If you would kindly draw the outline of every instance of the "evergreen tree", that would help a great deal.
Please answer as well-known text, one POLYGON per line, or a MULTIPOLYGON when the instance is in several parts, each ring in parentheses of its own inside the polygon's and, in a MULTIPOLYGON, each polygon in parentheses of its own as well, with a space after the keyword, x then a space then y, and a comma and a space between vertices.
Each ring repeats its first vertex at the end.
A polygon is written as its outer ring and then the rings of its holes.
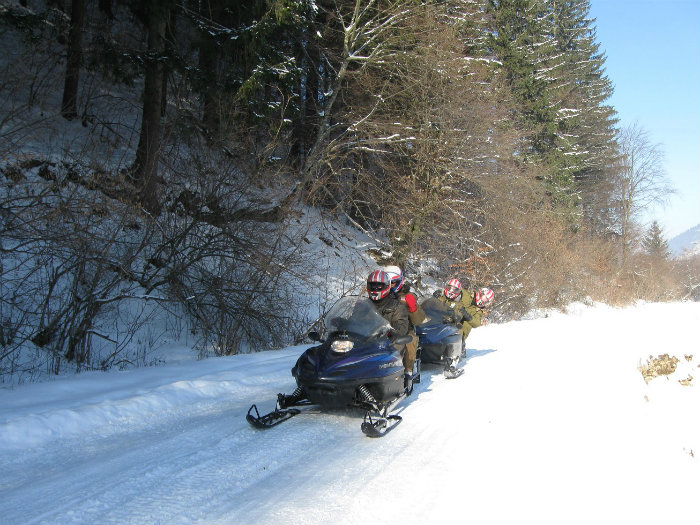
POLYGON ((588 18, 589 0, 489 0, 485 10, 490 16, 489 48, 499 63, 514 100, 513 123, 521 132, 523 143, 516 153, 519 157, 540 167, 541 176, 556 208, 571 214, 581 201, 577 185, 592 186, 606 177, 615 152, 615 111, 604 103, 613 91, 610 82, 603 74, 604 56, 598 52, 592 20, 588 18))
POLYGON ((573 176, 567 165, 567 156, 572 146, 562 141, 561 128, 562 119, 557 99, 556 86, 565 82, 564 56, 557 46, 556 34, 553 28, 552 2, 547 0, 489 0, 486 11, 490 16, 490 50, 501 67, 501 72, 512 96, 513 102, 511 122, 521 135, 521 142, 515 153, 518 159, 534 168, 549 194, 551 204, 557 209, 570 211, 573 206, 573 176))
POLYGON ((548 98, 548 78, 538 73, 539 69, 544 68, 542 56, 548 54, 541 47, 551 47, 551 39, 547 39, 539 0, 490 0, 487 4, 486 11, 489 16, 489 50, 501 65, 503 73, 517 104, 513 118, 514 123, 523 133, 523 144, 519 154, 526 160, 539 160, 551 149, 556 125, 556 114, 548 98))
POLYGON ((602 199, 617 153, 615 138, 617 118, 614 109, 604 103, 612 94, 613 89, 610 81, 604 74, 604 55, 599 52, 599 45, 595 40, 594 20, 589 18, 590 0, 563 0, 548 3, 550 27, 555 43, 556 73, 552 78, 551 96, 558 112, 557 147, 562 168, 578 185, 586 221, 594 231, 603 232, 610 226, 610 220, 606 219, 607 199, 602 199))
POLYGON ((655 219, 648 229, 645 237, 642 241, 642 247, 647 254, 657 260, 663 260, 668 259, 670 253, 668 243, 664 236, 661 228, 655 219))

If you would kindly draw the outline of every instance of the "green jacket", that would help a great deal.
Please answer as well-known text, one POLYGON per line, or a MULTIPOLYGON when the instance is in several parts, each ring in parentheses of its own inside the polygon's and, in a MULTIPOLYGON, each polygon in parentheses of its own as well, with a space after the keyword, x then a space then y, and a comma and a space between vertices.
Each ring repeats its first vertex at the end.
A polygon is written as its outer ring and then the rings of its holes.
POLYGON ((472 328, 475 328, 481 325, 483 315, 483 311, 474 303, 474 299, 473 292, 466 296, 464 292, 461 292, 459 297, 455 300, 448 299, 443 293, 438 299, 454 311, 458 319, 467 314, 471 315, 471 320, 463 322, 460 331, 463 340, 466 339, 472 328))

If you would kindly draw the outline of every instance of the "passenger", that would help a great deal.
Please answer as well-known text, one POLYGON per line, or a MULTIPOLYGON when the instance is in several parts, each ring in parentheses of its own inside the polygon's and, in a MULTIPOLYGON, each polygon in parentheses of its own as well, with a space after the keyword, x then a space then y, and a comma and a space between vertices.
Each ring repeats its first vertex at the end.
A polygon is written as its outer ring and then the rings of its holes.
POLYGON ((455 278, 447 282, 443 289, 442 294, 438 294, 439 290, 433 295, 440 295, 438 299, 454 311, 454 322, 461 324, 460 332, 462 337, 462 353, 465 354, 465 341, 472 329, 485 324, 485 318, 488 313, 487 308, 491 306, 494 300, 494 291, 488 288, 481 288, 474 293, 464 294, 461 282, 455 278))
MULTIPOLYGON (((369 298, 372 300, 377 310, 390 324, 392 328, 392 336, 401 336, 408 335, 411 330, 411 326, 409 318, 409 309, 405 302, 400 301, 392 291, 391 275, 383 270, 376 270, 369 274, 367 281, 367 290, 369 298)), ((410 394, 412 387, 412 373, 404 371, 404 384, 407 394, 410 394)), ((406 346, 400 347, 396 345, 403 358, 406 353, 406 346)))
POLYGON ((402 357, 405 371, 405 377, 410 376, 410 380, 405 381, 407 390, 409 394, 411 393, 413 380, 420 381, 417 371, 415 377, 413 372, 419 340, 414 327, 425 321, 426 315, 422 307, 418 304, 416 296, 410 290, 410 285, 405 279, 403 271, 397 266, 385 266, 383 270, 389 274, 391 282, 391 291, 401 301, 406 304, 409 312, 409 320, 411 325, 409 334, 412 336, 412 341, 406 345, 406 349, 402 357))

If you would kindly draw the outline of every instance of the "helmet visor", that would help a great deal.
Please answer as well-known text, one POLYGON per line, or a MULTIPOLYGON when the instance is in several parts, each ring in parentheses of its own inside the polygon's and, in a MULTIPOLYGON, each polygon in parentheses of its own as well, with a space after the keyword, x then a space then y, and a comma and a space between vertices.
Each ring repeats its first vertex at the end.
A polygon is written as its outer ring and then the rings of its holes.
POLYGON ((367 283, 367 290, 373 292, 379 292, 388 289, 390 285, 388 283, 380 282, 371 282, 371 281, 367 283))

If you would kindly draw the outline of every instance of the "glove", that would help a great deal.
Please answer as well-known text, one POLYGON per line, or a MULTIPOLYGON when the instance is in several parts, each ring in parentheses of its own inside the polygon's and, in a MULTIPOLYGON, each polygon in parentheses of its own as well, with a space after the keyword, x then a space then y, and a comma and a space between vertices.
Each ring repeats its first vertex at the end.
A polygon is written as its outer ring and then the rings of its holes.
POLYGON ((442 294, 442 290, 438 289, 433 292, 433 296, 436 297, 436 298, 441 296, 442 294))
POLYGON ((462 318, 462 322, 468 322, 472 320, 472 315, 468 313, 465 313, 462 318))
POLYGON ((443 323, 451 323, 449 324, 455 323, 456 319, 452 316, 446 316, 442 318, 443 323))
POLYGON ((417 305, 415 297, 411 294, 407 294, 403 299, 406 304, 407 304, 409 312, 414 313, 417 309, 417 305))

